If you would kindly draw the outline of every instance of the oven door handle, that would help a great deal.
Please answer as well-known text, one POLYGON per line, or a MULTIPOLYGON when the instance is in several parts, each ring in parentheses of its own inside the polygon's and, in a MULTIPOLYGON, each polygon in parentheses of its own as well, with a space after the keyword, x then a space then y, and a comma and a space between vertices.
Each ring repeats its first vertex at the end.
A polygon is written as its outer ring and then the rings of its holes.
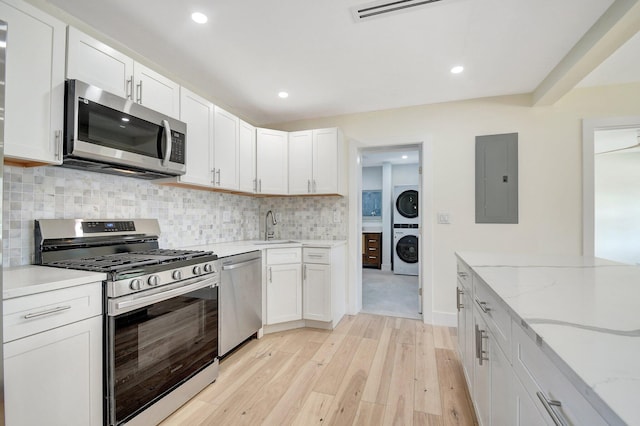
POLYGON ((186 285, 170 290, 147 296, 140 297, 132 300, 119 301, 114 301, 112 306, 110 303, 108 315, 115 316, 142 307, 167 300, 202 288, 217 286, 216 280, 210 277, 202 279, 197 279, 197 281, 191 284, 186 285))

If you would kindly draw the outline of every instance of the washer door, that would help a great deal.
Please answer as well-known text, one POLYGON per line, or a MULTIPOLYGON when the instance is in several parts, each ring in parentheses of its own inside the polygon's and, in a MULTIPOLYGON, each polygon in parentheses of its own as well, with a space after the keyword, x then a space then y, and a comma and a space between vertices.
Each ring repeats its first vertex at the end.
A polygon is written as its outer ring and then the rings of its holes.
POLYGON ((417 236, 408 235, 399 239, 396 245, 396 252, 400 260, 406 263, 414 264, 418 262, 418 240, 417 236))
POLYGON ((406 190, 400 194, 397 198, 396 203, 396 209, 403 217, 408 218, 414 218, 418 217, 418 191, 414 190, 406 190))

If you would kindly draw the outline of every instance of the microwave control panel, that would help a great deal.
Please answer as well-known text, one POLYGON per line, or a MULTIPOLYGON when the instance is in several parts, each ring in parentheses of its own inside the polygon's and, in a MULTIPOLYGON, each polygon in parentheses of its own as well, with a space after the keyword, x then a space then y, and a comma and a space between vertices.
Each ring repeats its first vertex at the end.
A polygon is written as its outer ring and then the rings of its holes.
POLYGON ((172 149, 170 157, 170 161, 176 163, 185 164, 185 135, 181 133, 176 131, 172 131, 172 149))

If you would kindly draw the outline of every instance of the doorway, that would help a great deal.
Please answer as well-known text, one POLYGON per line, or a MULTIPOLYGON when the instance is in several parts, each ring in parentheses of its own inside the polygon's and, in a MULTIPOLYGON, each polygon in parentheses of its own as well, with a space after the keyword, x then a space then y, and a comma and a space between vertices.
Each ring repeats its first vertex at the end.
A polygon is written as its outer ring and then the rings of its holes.
POLYGON ((381 147, 361 150, 361 171, 362 193, 359 210, 362 214, 362 267, 360 271, 362 287, 362 312, 416 319, 422 319, 421 252, 422 219, 420 203, 422 161, 421 148, 418 144, 396 147, 381 147))
POLYGON ((640 209, 640 172, 640 117, 622 117, 604 119, 584 120, 583 125, 583 254, 587 256, 595 256, 630 264, 640 264, 640 252, 635 243, 640 237, 640 221, 636 212, 640 209))

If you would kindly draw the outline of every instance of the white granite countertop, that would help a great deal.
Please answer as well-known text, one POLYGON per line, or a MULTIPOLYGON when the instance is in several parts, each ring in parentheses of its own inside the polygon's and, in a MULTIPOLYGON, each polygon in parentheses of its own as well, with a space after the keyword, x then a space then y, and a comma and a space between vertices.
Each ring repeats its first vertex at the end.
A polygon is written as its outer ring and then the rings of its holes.
POLYGON ((542 341, 541 348, 585 397, 606 418, 615 423, 617 417, 627 424, 640 424, 640 406, 638 399, 640 392, 640 267, 622 264, 602 259, 577 256, 526 255, 461 252, 457 255, 501 298, 514 316, 525 322, 542 341))
POLYGON ((270 242, 266 242, 263 240, 247 240, 240 241, 200 245, 188 247, 180 247, 187 249, 212 251, 220 257, 225 257, 257 250, 277 248, 304 247, 325 247, 330 248, 346 244, 346 240, 274 240, 270 242))
POLYGON ((3 269, 3 300, 69 287, 91 283, 105 280, 107 276, 103 273, 91 272, 49 267, 37 265, 24 265, 26 266, 9 267, 3 269))

